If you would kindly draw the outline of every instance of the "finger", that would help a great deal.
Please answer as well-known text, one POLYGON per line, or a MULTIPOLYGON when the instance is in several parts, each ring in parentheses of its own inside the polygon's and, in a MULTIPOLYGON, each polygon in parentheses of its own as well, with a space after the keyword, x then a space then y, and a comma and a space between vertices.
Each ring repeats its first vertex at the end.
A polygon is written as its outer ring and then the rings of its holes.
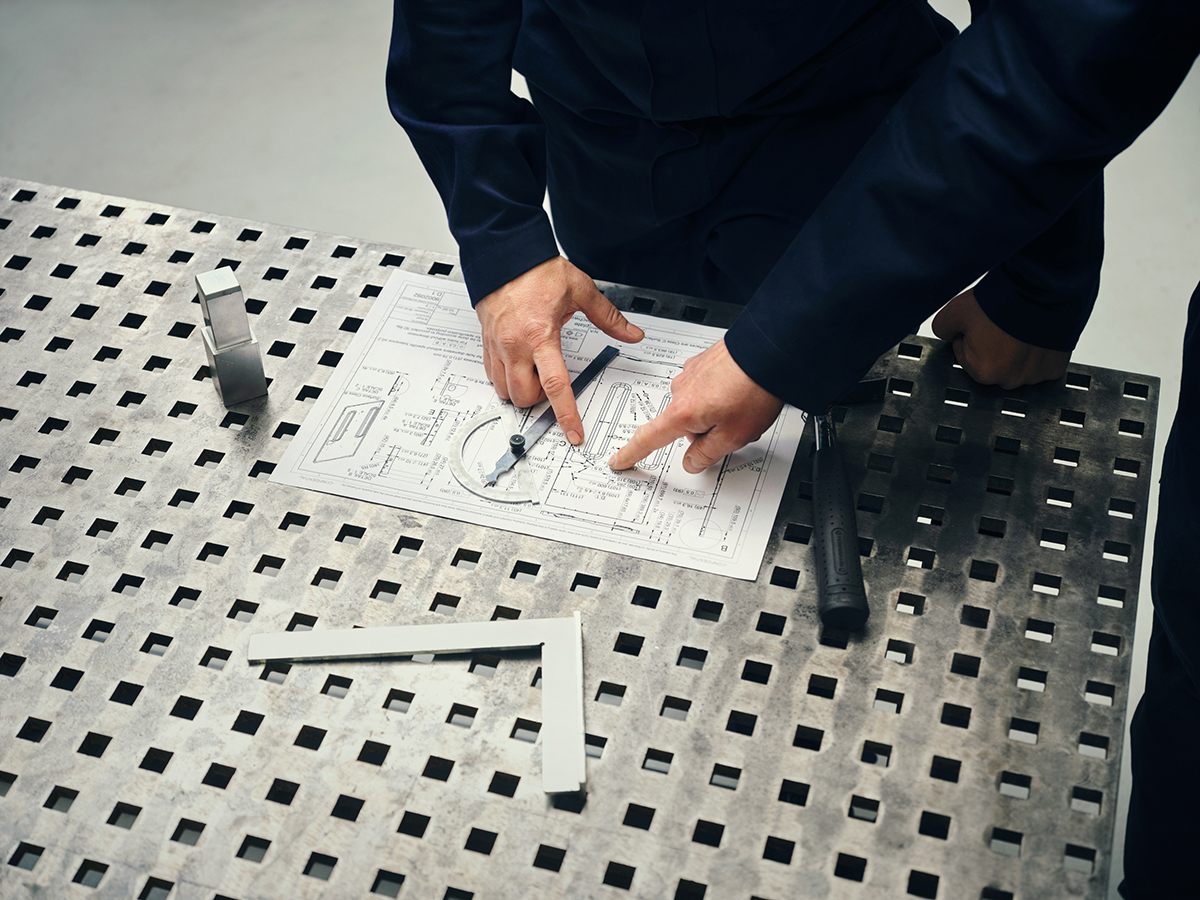
POLYGON ((532 360, 510 360, 503 366, 508 396, 502 399, 509 399, 519 408, 528 408, 539 402, 543 398, 542 387, 532 360))
POLYGON ((554 409, 557 421, 571 444, 577 446, 583 441, 582 424, 571 384, 571 379, 564 360, 558 347, 549 347, 534 355, 541 386, 554 409))
POLYGON ((942 307, 935 316, 932 323, 932 328, 936 336, 943 340, 953 340, 955 336, 966 332, 966 320, 964 295, 960 295, 942 307))
POLYGON ((506 370, 498 355, 491 357, 491 367, 489 376, 498 397, 502 400, 509 400, 510 398, 507 380, 507 375, 506 370))
POLYGON ((634 343, 641 341, 645 335, 641 328, 628 321, 620 311, 597 289, 582 306, 582 310, 587 318, 602 331, 609 336, 625 342, 634 343))
POLYGON ((496 379, 493 375, 493 369, 492 358, 486 343, 483 346, 483 363, 486 376, 491 383, 496 384, 496 379))
POLYGON ((956 359, 968 376, 977 383, 985 385, 994 384, 996 380, 977 370, 972 361, 972 354, 967 346, 965 336, 961 334, 953 339, 952 345, 956 359))
POLYGON ((639 427, 630 438, 629 442, 618 450, 608 461, 609 467, 616 471, 628 469, 653 452, 672 443, 679 438, 691 433, 672 418, 669 406, 666 412, 639 427))
POLYGON ((698 474, 731 453, 746 445, 745 441, 732 440, 728 435, 714 429, 698 437, 687 450, 683 459, 683 467, 689 474, 698 474))

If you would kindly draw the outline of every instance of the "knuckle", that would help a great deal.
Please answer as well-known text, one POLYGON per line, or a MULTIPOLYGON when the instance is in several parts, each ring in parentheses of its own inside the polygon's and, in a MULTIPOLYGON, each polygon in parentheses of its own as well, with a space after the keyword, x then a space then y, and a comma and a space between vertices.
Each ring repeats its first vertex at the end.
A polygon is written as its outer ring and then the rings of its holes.
POLYGON ((548 395, 556 395, 564 391, 569 391, 570 385, 569 379, 565 375, 555 372, 547 374, 540 373, 540 379, 542 387, 548 395))

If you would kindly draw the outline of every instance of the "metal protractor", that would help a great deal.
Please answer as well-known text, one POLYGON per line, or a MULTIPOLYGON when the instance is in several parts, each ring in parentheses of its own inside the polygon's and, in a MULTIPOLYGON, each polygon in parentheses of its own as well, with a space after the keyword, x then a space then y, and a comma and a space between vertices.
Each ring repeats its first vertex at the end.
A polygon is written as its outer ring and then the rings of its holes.
POLYGON ((513 467, 518 485, 517 489, 505 490, 485 486, 477 475, 473 475, 468 471, 465 459, 465 449, 467 442, 475 432, 500 419, 505 435, 516 433, 517 425, 513 407, 509 402, 501 406, 486 411, 463 425, 455 435, 454 451, 449 460, 451 471, 462 486, 474 494, 497 502, 508 503, 539 502, 532 481, 527 462, 524 458, 518 459, 513 467))

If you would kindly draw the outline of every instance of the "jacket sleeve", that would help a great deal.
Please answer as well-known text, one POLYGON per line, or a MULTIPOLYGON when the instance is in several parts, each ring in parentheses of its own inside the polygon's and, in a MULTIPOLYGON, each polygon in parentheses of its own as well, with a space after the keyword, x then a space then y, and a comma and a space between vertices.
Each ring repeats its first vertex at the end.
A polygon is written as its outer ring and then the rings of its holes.
POLYGON ((506 282, 559 253, 543 203, 546 181, 545 128, 531 104, 511 93, 512 58, 521 22, 521 0, 395 0, 386 82, 389 107, 395 119, 404 127, 446 207, 449 227, 459 245, 462 270, 473 305, 506 282))
POLYGON ((1200 51, 1200 5, 1192 0, 996 0, 924 73, 898 103, 759 288, 725 338, 734 360, 760 385, 801 409, 821 412, 853 386, 877 358, 962 287, 989 270, 1008 284, 982 285, 985 309, 1012 311, 1012 322, 1021 321, 1051 278, 1045 266, 1058 248, 1037 242, 1061 217, 1088 214, 1088 194, 1106 163, 1134 140, 1164 108, 1200 51), (1003 266, 1027 246, 1026 262, 1003 266))
POLYGON ((975 298, 991 321, 1011 336, 1032 345, 1055 350, 1073 351, 1092 310, 1098 293, 1104 247, 1103 224, 1103 175, 1098 175, 1063 214, 1048 228, 1010 258, 995 266, 975 287, 975 298))

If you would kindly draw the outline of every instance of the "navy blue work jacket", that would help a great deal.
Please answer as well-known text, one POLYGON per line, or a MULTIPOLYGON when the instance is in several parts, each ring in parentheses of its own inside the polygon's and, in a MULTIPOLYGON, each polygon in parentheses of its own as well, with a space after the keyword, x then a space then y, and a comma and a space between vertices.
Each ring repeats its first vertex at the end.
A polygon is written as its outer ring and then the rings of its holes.
MULTIPOLYGON (((1200 39, 1200 3, 1195 0, 995 0, 923 70, 767 276, 725 338, 734 359, 757 383, 798 408, 821 411, 853 385, 875 359, 962 287, 987 272, 975 293, 990 318, 1010 334, 1040 346, 1070 350, 1084 325, 1096 293, 1101 240, 1097 221, 1054 228, 1110 160, 1159 114, 1194 59, 1200 39)), ((677 0, 397 0, 387 81, 390 109, 406 130, 444 200, 473 302, 558 252, 542 206, 546 182, 545 127, 534 108, 508 91, 512 66, 532 85, 591 122, 638 117, 659 125, 703 118, 790 114, 816 98, 835 103, 839 80, 822 62, 856 44, 887 11, 911 2, 681 2, 677 0)), ((859 65, 886 65, 886 60, 866 58, 859 65)))

